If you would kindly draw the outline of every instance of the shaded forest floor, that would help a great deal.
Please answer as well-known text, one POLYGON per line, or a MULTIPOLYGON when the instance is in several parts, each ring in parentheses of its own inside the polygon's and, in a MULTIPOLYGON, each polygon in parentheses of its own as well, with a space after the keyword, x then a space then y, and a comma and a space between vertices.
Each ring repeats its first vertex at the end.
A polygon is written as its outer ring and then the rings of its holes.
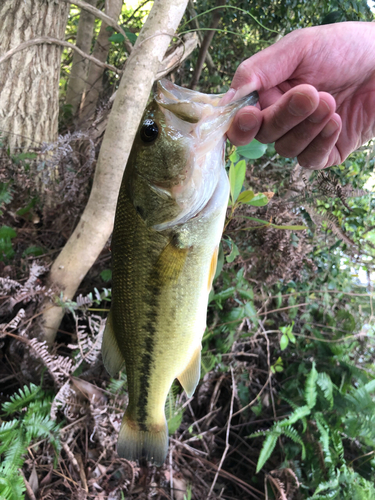
MULTIPOLYGON (((202 500, 207 498, 296 500, 309 498, 318 488, 340 494, 332 498, 355 498, 341 495, 359 482, 366 494, 372 494, 375 465, 373 457, 375 403, 373 399, 374 360, 373 309, 371 288, 353 282, 350 269, 334 273, 343 257, 342 226, 320 211, 317 196, 325 202, 337 193, 337 181, 320 177, 307 186, 294 164, 278 163, 272 149, 256 166, 249 162, 244 188, 275 193, 266 207, 238 206, 226 229, 219 264, 219 271, 209 303, 207 329, 203 340, 202 379, 193 398, 188 400, 178 384, 174 385, 167 400, 166 413, 171 434, 169 452, 164 466, 157 468, 120 459, 116 452, 117 435, 127 400, 126 375, 111 380, 101 362, 100 345, 111 296, 110 241, 96 263, 81 285, 75 301, 59 302, 67 311, 51 352, 39 337, 40 303, 47 297, 56 300, 54 291, 47 288, 46 279, 50 265, 72 231, 87 200, 95 161, 94 146, 87 138, 68 135, 59 139, 52 162, 59 167, 59 183, 41 178, 35 183, 37 155, 16 160, 3 151, 0 177, 2 202, 0 304, 0 454, 3 460, 0 479, 22 485, 31 500, 107 498, 202 500), (276 226, 302 225, 306 229, 294 231, 276 226), (323 486, 339 476, 338 486, 323 486), (319 231, 317 221, 325 228, 319 231)), ((353 189, 342 190, 348 197, 353 189)))

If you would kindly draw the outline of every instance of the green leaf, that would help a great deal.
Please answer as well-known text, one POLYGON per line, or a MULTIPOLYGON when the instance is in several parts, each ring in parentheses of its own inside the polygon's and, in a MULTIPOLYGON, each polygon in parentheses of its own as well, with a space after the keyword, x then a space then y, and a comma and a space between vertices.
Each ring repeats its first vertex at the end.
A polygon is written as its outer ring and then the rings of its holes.
POLYGON ((112 278, 112 271, 109 269, 104 269, 100 274, 101 279, 106 282, 110 281, 112 278))
POLYGON ((293 226, 283 225, 279 225, 271 224, 272 227, 279 229, 289 230, 293 230, 298 231, 307 229, 307 227, 306 226, 298 225, 293 226))
POLYGON ((29 246, 23 253, 23 257, 31 255, 36 257, 44 254, 45 252, 45 250, 41 247, 31 245, 33 246, 29 246))
POLYGON ((254 139, 254 140, 247 145, 243 146, 239 146, 237 149, 238 154, 246 158, 251 159, 257 159, 264 155, 267 149, 267 145, 263 144, 258 141, 254 139))
POLYGON ((269 434, 268 435, 263 444, 262 449, 259 456, 256 471, 257 474, 262 468, 266 462, 270 457, 276 445, 278 437, 280 436, 280 432, 273 432, 269 434))
POLYGON ((243 203, 248 204, 254 197, 254 192, 251 190, 247 190, 242 192, 241 192, 239 196, 237 201, 243 203))
POLYGON ((308 407, 311 409, 316 405, 317 394, 317 390, 316 386, 318 378, 318 373, 315 367, 315 362, 313 362, 313 365, 311 370, 307 377, 305 387, 305 399, 308 407))
POLYGON ((262 193, 258 193, 248 202, 246 203, 251 206, 256 206, 258 207, 267 205, 269 201, 267 197, 262 193))
POLYGON ((281 350, 285 350, 287 348, 289 341, 288 336, 284 334, 281 336, 280 343, 280 348, 281 350))
POLYGON ((229 156, 229 160, 234 163, 238 162, 240 158, 240 157, 236 150, 229 156))
POLYGON ((109 37, 108 40, 115 43, 122 43, 124 40, 124 36, 120 33, 115 33, 109 37))
POLYGON ((230 191, 231 193, 232 203, 235 203, 240 193, 245 179, 246 169, 246 162, 243 160, 235 164, 231 163, 229 171, 230 191))
POLYGON ((239 249, 238 248, 236 244, 228 237, 229 239, 229 243, 231 247, 231 251, 229 255, 226 256, 226 260, 228 263, 232 263, 238 255, 240 255, 239 249))
POLYGON ((5 204, 9 204, 12 200, 13 199, 12 192, 12 188, 8 185, 11 183, 7 182, 9 183, 0 183, 0 206, 3 202, 5 204))
MULTIPOLYGON (((109 37, 108 40, 115 43, 121 43, 125 41, 124 36, 120 33, 115 33, 109 37)), ((125 33, 127 37, 132 44, 134 44, 137 39, 137 35, 129 31, 125 30, 125 33)))
POLYGON ((17 236, 17 234, 15 230, 9 226, 3 225, 4 226, 0 227, 0 239, 4 239, 4 240, 8 238, 11 239, 17 236))

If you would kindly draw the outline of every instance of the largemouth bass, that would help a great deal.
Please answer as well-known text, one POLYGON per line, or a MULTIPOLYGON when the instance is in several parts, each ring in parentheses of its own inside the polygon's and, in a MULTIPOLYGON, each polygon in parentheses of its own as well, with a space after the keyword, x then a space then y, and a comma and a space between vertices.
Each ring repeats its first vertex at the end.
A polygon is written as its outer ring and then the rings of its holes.
POLYGON ((242 107, 257 102, 257 92, 236 102, 220 106, 221 95, 207 95, 177 86, 165 79, 157 83, 156 95, 146 110, 132 148, 125 171, 118 199, 112 243, 113 283, 111 308, 104 334, 102 351, 104 366, 113 377, 125 364, 128 383, 129 403, 123 418, 118 440, 118 454, 130 460, 145 458, 159 466, 164 462, 168 448, 168 431, 164 410, 165 402, 172 383, 177 378, 189 397, 193 394, 200 378, 201 339, 205 330, 208 298, 216 268, 218 251, 224 223, 229 193, 229 183, 224 166, 225 135, 236 112, 242 107))

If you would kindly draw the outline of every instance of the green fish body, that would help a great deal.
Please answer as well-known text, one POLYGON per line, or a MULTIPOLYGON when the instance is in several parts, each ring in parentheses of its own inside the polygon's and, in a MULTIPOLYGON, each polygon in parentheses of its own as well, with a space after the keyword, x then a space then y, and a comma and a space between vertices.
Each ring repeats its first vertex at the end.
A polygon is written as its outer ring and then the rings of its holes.
POLYGON ((159 466, 164 462, 168 448, 168 430, 164 412, 165 401, 173 381, 177 377, 189 397, 193 394, 200 378, 200 363, 201 341, 205 329, 208 298, 216 268, 218 248, 224 224, 229 191, 229 183, 224 166, 225 135, 237 110, 247 104, 256 104, 256 92, 240 101, 223 106, 218 105, 222 96, 210 96, 179 87, 165 79, 158 83, 157 93, 145 113, 131 151, 119 194, 112 243, 113 276, 112 303, 104 334, 102 351, 105 368, 113 377, 125 365, 128 383, 129 403, 122 421, 118 442, 119 456, 132 460, 145 458, 159 466))

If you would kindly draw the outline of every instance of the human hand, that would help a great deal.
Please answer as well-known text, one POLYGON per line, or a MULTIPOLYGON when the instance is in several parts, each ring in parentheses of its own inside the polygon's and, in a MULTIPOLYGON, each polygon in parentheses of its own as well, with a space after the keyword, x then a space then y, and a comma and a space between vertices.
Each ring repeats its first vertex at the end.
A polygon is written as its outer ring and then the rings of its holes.
POLYGON ((260 107, 246 107, 238 112, 227 135, 234 144, 243 145, 255 138, 263 143, 275 142, 275 150, 284 157, 296 157, 302 166, 312 169, 319 169, 342 163, 351 152, 375 136, 375 23, 347 22, 303 29, 292 32, 278 42, 241 63, 234 76, 231 88, 223 99, 223 104, 258 90, 260 107))

